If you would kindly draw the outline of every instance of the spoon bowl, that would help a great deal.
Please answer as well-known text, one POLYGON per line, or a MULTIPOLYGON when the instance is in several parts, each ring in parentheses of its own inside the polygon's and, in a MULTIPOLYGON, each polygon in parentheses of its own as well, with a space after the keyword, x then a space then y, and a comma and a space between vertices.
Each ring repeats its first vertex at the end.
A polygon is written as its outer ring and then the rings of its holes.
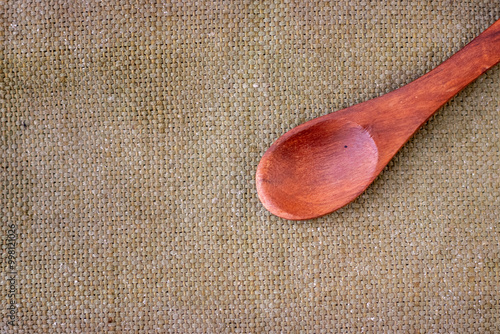
POLYGON ((498 20, 469 44, 435 69, 416 80, 388 94, 309 121, 291 130, 279 138, 264 154, 257 168, 256 175, 256 186, 259 197, 264 206, 273 214, 287 219, 300 220, 315 218, 332 212, 351 202, 364 191, 405 143, 438 109, 472 81, 500 61, 500 20, 498 20))
POLYGON ((303 219, 329 213, 348 203, 361 194, 376 176, 376 170, 378 158, 378 150, 376 144, 368 131, 358 124, 344 119, 326 119, 319 122, 306 123, 283 136, 271 149, 267 151, 257 172, 257 188, 259 194, 265 194, 260 198, 266 207, 280 216, 289 219, 303 219), (290 197, 295 200, 289 202, 290 197), (338 189, 343 189, 339 194, 338 189))

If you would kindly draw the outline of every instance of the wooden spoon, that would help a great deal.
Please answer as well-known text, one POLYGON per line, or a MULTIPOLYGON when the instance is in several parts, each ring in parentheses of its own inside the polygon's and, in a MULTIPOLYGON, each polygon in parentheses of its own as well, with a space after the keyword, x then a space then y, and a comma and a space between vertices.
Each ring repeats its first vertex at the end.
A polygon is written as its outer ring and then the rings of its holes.
POLYGON ((259 197, 264 206, 273 214, 287 219, 302 220, 318 217, 332 212, 351 202, 365 190, 404 144, 439 108, 475 79, 500 61, 500 19, 461 50, 429 73, 410 83, 392 92, 379 97, 312 120, 294 128, 279 138, 266 152, 258 165, 256 175, 256 184, 259 197))

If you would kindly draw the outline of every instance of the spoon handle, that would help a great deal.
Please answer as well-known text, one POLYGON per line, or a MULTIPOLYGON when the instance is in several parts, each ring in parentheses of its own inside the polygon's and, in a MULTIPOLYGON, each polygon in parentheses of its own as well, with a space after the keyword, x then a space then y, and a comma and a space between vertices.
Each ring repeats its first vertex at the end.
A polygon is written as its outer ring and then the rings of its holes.
POLYGON ((437 67, 428 73, 403 88, 401 92, 409 95, 411 104, 412 99, 423 104, 422 113, 424 121, 434 114, 434 112, 469 84, 500 61, 500 20, 497 21, 463 48, 437 67))
MULTIPOLYGON (((394 91, 373 100, 365 102, 373 111, 372 116, 368 118, 363 117, 357 121, 360 125, 371 123, 370 131, 379 145, 392 145, 389 143, 399 142, 403 145, 438 109, 469 84, 500 61, 500 20, 497 21, 463 48, 433 70, 412 82, 394 91)), ((379 161, 380 169, 384 166, 400 148, 392 146, 379 161)))

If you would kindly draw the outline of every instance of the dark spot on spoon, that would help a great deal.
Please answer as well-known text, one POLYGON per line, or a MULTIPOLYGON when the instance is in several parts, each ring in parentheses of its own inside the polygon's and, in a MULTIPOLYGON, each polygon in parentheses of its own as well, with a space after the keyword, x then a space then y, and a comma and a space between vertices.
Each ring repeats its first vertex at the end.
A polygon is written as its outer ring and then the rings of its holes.
POLYGON ((344 148, 347 148, 349 146, 345 145, 344 148))

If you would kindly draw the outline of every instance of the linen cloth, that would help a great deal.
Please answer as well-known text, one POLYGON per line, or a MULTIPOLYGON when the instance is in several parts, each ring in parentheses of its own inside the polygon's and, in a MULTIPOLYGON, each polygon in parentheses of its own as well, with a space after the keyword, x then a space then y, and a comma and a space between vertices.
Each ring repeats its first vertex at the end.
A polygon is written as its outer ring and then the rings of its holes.
POLYGON ((354 202, 336 212, 314 220, 294 223, 274 216, 265 210, 257 198, 254 179, 256 167, 265 150, 282 134, 305 121, 387 93, 415 79, 437 66, 500 18, 499 1, 291 1, 102 1, 22 0, 2 3, 1 66, 1 228, 2 258, 0 274, 0 333, 270 333, 397 332, 498 333, 500 329, 500 101, 500 69, 497 65, 452 99, 406 144, 368 190, 354 202))

